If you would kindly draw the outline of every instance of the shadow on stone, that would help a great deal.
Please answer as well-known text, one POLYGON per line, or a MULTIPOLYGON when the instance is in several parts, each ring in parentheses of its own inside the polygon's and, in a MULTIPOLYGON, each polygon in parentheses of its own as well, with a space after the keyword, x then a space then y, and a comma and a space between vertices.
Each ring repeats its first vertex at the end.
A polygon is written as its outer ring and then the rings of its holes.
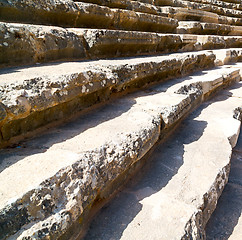
MULTIPOLYGON (((6 168, 25 158, 26 157, 34 154, 43 153, 53 146, 55 144, 66 141, 82 133, 87 130, 117 117, 128 111, 136 102, 136 98, 145 96, 154 95, 158 93, 167 91, 171 87, 175 84, 179 83, 185 80, 191 80, 191 77, 187 76, 182 78, 173 79, 163 83, 154 84, 151 86, 146 86, 143 90, 145 91, 134 92, 121 99, 112 100, 100 106, 83 113, 78 113, 73 117, 71 121, 62 124, 58 127, 52 128, 51 130, 45 129, 37 136, 28 140, 23 141, 18 144, 8 148, 0 150, 0 172, 6 168)), ((206 73, 203 70, 195 75, 202 75, 206 73)), ((22 69, 20 68, 15 68, 16 72, 22 69)), ((5 68, 5 73, 10 70, 5 68)))
POLYGON ((125 98, 125 100, 122 100, 122 104, 115 104, 116 102, 111 103, 103 106, 98 107, 91 112, 84 114, 80 114, 75 117, 70 121, 61 125, 50 130, 44 130, 43 133, 29 140, 23 141, 16 146, 0 150, 0 172, 6 168, 25 158, 25 157, 40 153, 44 153, 54 145, 68 140, 80 134, 89 129, 119 116, 128 111, 136 102, 134 98, 125 98))
MULTIPOLYGON (((231 162, 231 169, 228 183, 225 188, 218 202, 216 210, 213 213, 206 227, 207 240, 218 239, 228 239, 232 234, 238 224, 240 218, 242 218, 241 214, 242 210, 242 178, 241 180, 242 172, 242 134, 241 132, 236 146, 233 151, 231 162)), ((242 228, 239 232, 241 233, 242 228)))
POLYGON ((92 240, 96 239, 105 240, 109 239, 116 240, 120 239, 124 231, 142 209, 142 204, 140 203, 143 199, 152 195, 164 188, 172 178, 172 177, 176 175, 179 169, 183 164, 184 145, 198 140, 202 135, 207 125, 207 122, 194 120, 199 115, 200 111, 196 111, 196 114, 193 114, 181 124, 175 136, 170 136, 166 142, 162 143, 158 143, 148 155, 145 164, 142 168, 127 184, 124 190, 117 195, 111 202, 101 209, 98 215, 94 218, 84 239, 87 240, 92 240), (186 125, 189 123, 190 128, 192 124, 192 132, 186 125))

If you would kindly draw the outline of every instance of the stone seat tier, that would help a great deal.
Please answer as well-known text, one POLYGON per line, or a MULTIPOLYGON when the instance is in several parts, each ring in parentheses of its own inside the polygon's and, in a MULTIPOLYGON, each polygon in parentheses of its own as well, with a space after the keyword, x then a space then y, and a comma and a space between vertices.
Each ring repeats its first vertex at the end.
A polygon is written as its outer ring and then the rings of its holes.
POLYGON ((132 10, 138 12, 143 12, 157 15, 159 14, 158 7, 153 4, 151 4, 146 2, 127 0, 121 0, 123 1, 117 0, 81 0, 83 1, 74 0, 74 2, 82 2, 91 3, 112 8, 117 8, 121 9, 132 10))
MULTIPOLYGON (((157 6, 155 6, 155 4, 163 6, 167 5, 167 6, 171 5, 175 5, 173 0, 167 0, 147 1, 142 1, 122 0, 123 1, 117 0, 82 0, 82 2, 92 3, 100 5, 107 6, 113 8, 129 9, 130 10, 145 12, 155 14, 157 14, 157 6)), ((231 3, 223 1, 215 0, 193 0, 190 2, 194 2, 200 4, 207 4, 211 5, 211 4, 218 7, 237 10, 242 10, 242 5, 240 0, 237 0, 240 2, 236 3, 231 3)), ((73 0, 78 3, 78 0, 73 0)))
MULTIPOLYGON (((162 7, 151 5, 153 4, 142 3, 138 1, 133 1, 127 0, 123 1, 115 0, 106 1, 100 0, 85 0, 82 2, 94 3, 110 7, 114 7, 131 10, 138 12, 143 12, 148 13, 174 18, 178 20, 197 20, 207 22, 235 25, 242 25, 242 21, 241 17, 232 17, 224 16, 214 13, 208 11, 204 11, 197 9, 192 9, 177 7, 162 7)), ((163 1, 161 5, 167 5, 163 1)))
POLYGON ((6 69, 1 70, 0 79, 1 102, 0 109, 0 125, 1 137, 0 142, 2 146, 9 144, 18 140, 18 136, 24 137, 27 133, 47 124, 59 120, 67 118, 74 112, 86 109, 97 103, 107 100, 112 96, 117 96, 118 93, 124 93, 146 85, 151 82, 164 81, 182 75, 186 75, 192 72, 202 69, 210 68, 216 64, 220 65, 231 60, 236 61, 240 59, 242 53, 241 49, 189 52, 149 57, 139 57, 76 62, 63 62, 32 66, 6 69))
MULTIPOLYGON (((179 20, 181 20, 180 18, 190 18, 193 20, 197 20, 200 19, 206 21, 206 20, 214 22, 224 23, 228 23, 238 25, 242 25, 242 22, 241 17, 232 17, 222 16, 216 13, 212 13, 208 11, 202 11, 198 9, 177 8, 177 10, 176 14, 171 14, 172 19, 174 17, 179 20)), ((125 1, 114 0, 110 0, 106 1, 102 0, 84 0, 81 2, 94 3, 95 3, 99 5, 107 6, 113 8, 118 8, 132 10, 138 12, 142 12, 159 15, 163 15, 164 14, 163 9, 162 7, 151 5, 153 4, 144 3, 137 1, 123 0, 125 1)), ((167 3, 162 1, 162 5, 169 5, 169 0, 167 3)), ((172 4, 170 5, 176 5, 174 4, 170 3, 172 4)), ((174 9, 173 12, 174 13, 174 9)))
POLYGON ((215 5, 223 8, 228 8, 233 9, 242 10, 242 7, 241 0, 237 0, 229 2, 230 1, 216 0, 192 0, 192 2, 202 3, 215 5))
POLYGON ((187 74, 195 70, 210 67, 214 65, 215 57, 212 52, 197 52, 191 53, 187 53, 173 54, 162 56, 129 58, 125 59, 112 59, 95 61, 67 62, 53 63, 45 65, 30 66, 25 67, 2 70, 0 75, 1 95, 1 120, 0 124, 2 137, 1 142, 4 142, 15 136, 23 134, 49 122, 57 120, 69 115, 73 112, 77 111, 109 98, 112 93, 124 91, 127 88, 131 88, 140 87, 150 82, 175 77, 181 74, 187 74))
POLYGON ((182 34, 204 34, 223 35, 232 35, 230 36, 237 35, 242 35, 242 26, 234 26, 222 24, 212 23, 206 23, 194 21, 179 21, 179 25, 177 28, 177 33, 182 34))
MULTIPOLYGON (((159 4, 168 5, 172 5, 169 3, 172 3, 172 0, 142 0, 138 0, 139 2, 151 4, 156 5, 156 3, 157 1, 161 3, 159 4)), ((241 0, 218 0, 219 1, 232 4, 241 4, 241 0)), ((216 1, 217 3, 217 0, 202 0, 198 0, 199 2, 208 1, 216 1)), ((196 0, 194 1, 193 2, 197 1, 196 0)), ((215 3, 214 5, 216 5, 215 3)))
POLYGON ((242 47, 242 36, 219 36, 166 34, 145 32, 116 30, 98 29, 66 28, 38 25, 21 24, 0 22, 0 50, 2 54, 0 56, 0 67, 13 66, 26 64, 41 63, 58 60, 91 59, 126 56, 145 55, 176 52, 211 49, 218 48, 227 48, 242 47))
POLYGON ((104 6, 101 6, 87 3, 60 0, 53 1, 49 0, 44 0, 40 1, 38 0, 28 1, 8 1, 0 2, 0 21, 14 22, 29 23, 51 25, 70 27, 98 28, 142 31, 155 32, 175 32, 175 30, 178 25, 177 20, 156 15, 128 10, 120 9, 115 9, 104 6))
POLYGON ((178 7, 172 7, 168 6, 170 7, 160 7, 159 10, 161 16, 164 16, 176 19, 180 21, 183 20, 194 21, 198 21, 210 23, 217 23, 231 25, 236 25, 241 26, 242 24, 242 18, 229 17, 225 16, 219 15, 215 13, 199 10, 190 9, 178 7))
MULTIPOLYGON (((240 215, 241 193, 234 187, 234 196, 227 194, 227 200, 230 204, 225 205, 216 223, 213 235, 206 236, 204 228, 213 211, 216 207, 218 199, 226 184, 229 176, 232 148, 236 142, 240 128, 240 121, 235 119, 233 110, 241 104, 242 84, 240 83, 228 90, 219 93, 217 97, 204 104, 186 119, 172 137, 157 145, 148 158, 145 166, 133 177, 133 181, 125 186, 122 192, 119 192, 112 202, 106 205, 94 219, 84 240, 98 240, 114 239, 127 240, 134 239, 145 240, 150 239, 154 240, 187 239, 241 239, 241 225, 237 224, 237 219, 240 215), (232 218, 229 213, 237 210, 236 227, 232 234, 231 228, 225 227, 232 218), (229 207, 236 199, 238 208, 229 207), (235 141, 231 144, 231 135, 235 141), (226 224, 220 224, 223 219, 226 224)), ((237 179, 241 179, 241 172, 237 179)))
MULTIPOLYGON (((81 116, 70 122, 31 140, 23 142, 17 147, 1 150, 0 175, 0 238, 4 239, 12 235, 11 239, 56 239, 60 237, 64 239, 76 238, 82 234, 83 228, 93 209, 109 198, 141 164, 145 155, 159 139, 167 135, 182 118, 214 92, 241 79, 240 73, 241 64, 220 67, 181 79, 177 79, 134 93, 110 103, 85 116, 81 116)), ((176 204, 183 219, 175 231, 168 230, 162 234, 169 234, 170 238, 163 239, 181 239, 183 235, 192 237, 194 233, 202 233, 202 229, 211 213, 209 210, 214 208, 216 202, 227 180, 229 169, 229 159, 231 148, 236 143, 240 122, 232 117, 240 118, 239 108, 242 103, 241 94, 242 86, 238 85, 239 92, 230 92, 226 97, 231 104, 227 108, 227 102, 222 99, 218 108, 212 108, 208 113, 209 119, 200 118, 196 121, 208 121, 208 126, 203 134, 208 134, 216 145, 209 145, 213 150, 205 162, 199 158, 207 148, 205 144, 212 144, 205 138, 201 148, 196 145, 190 150, 187 145, 184 163, 191 171, 185 172, 182 167, 178 175, 168 186, 173 186, 165 195, 165 203, 176 204), (192 183, 190 191, 179 202, 176 196, 180 181, 184 182, 184 188, 188 180, 192 183), (184 214, 184 206, 189 206, 184 214), (218 125, 223 128, 215 131, 218 125), (190 167, 200 166, 197 170, 190 167), (214 116, 216 110, 219 114, 214 116), (194 178, 199 173, 199 178, 194 178), (200 183, 199 187, 194 183, 200 183)), ((168 215, 173 219, 173 213, 168 215)), ((141 60, 132 60, 137 62, 141 60)))
MULTIPOLYGON (((204 4, 208 4, 213 5, 224 8, 233 9, 242 10, 242 7, 241 0, 237 0, 229 2, 230 1, 216 0, 191 0, 190 2, 200 3, 204 4)), ((158 0, 158 4, 163 5, 163 6, 166 5, 168 6, 174 4, 174 1, 172 0, 158 0)))
POLYGON ((221 1, 232 3, 241 3, 241 0, 223 0, 221 1))
POLYGON ((199 3, 190 1, 182 0, 171 0, 165 1, 161 0, 157 0, 156 3, 156 4, 160 6, 167 5, 177 7, 184 7, 190 9, 194 9, 206 11, 216 13, 220 15, 224 15, 225 16, 241 18, 242 14, 242 11, 233 9, 216 6, 217 5, 199 3))

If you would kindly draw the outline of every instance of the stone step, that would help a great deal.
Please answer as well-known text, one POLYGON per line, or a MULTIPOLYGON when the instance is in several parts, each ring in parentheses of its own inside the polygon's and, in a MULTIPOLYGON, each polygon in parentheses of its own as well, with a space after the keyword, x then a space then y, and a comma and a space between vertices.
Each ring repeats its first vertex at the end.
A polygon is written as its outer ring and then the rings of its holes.
POLYGON ((210 4, 198 3, 193 1, 179 0, 156 0, 156 4, 160 6, 166 5, 178 7, 185 7, 185 8, 201 10, 215 13, 226 16, 233 17, 241 18, 242 14, 242 11, 234 9, 226 8, 210 4))
POLYGON ((233 26, 222 24, 210 23, 206 23, 194 21, 179 21, 179 25, 177 28, 177 33, 182 34, 200 34, 224 35, 232 35, 230 36, 242 35, 242 26, 233 26))
POLYGON ((31 1, 8 1, 0 2, 0 21, 27 23, 42 24, 61 26, 64 27, 73 27, 96 28, 131 30, 153 32, 174 32, 177 26, 177 20, 152 14, 137 12, 129 10, 109 8, 109 7, 80 2, 74 2, 71 0, 58 0, 54 1, 48 0, 35 0, 31 1))
POLYGON ((219 200, 215 210, 212 215, 206 227, 206 235, 208 240, 217 239, 222 239, 237 240, 241 239, 242 235, 242 217, 241 213, 242 193, 242 163, 241 159, 242 149, 242 132, 241 132, 236 146, 233 150, 231 161, 231 170, 229 176, 228 184, 226 185, 224 190, 219 200))
POLYGON ((216 0, 192 0, 193 2, 209 4, 215 5, 223 8, 229 8, 233 9, 242 10, 242 7, 241 0, 236 0, 233 2, 234 1, 228 2, 230 1, 216 0))
MULTIPOLYGON (((82 0, 81 2, 91 3, 103 6, 107 6, 111 8, 117 8, 121 9, 132 10, 137 12, 141 12, 153 14, 158 15, 159 13, 158 7, 151 3, 138 1, 126 0, 121 0, 123 1, 117 0, 82 0)), ((74 2, 80 2, 78 0, 74 2)))
MULTIPOLYGON (((190 2, 200 3, 205 4, 214 5, 219 7, 233 9, 242 10, 242 7, 241 0, 236 0, 233 2, 226 1, 220 0, 191 0, 190 2)), ((166 5, 173 5, 175 1, 171 0, 158 0, 159 4, 163 6, 166 5)))
POLYGON ((242 36, 229 37, 215 36, 167 34, 131 31, 116 30, 98 29, 65 28, 40 25, 36 25, 9 23, 0 22, 0 33, 2 37, 0 39, 0 50, 2 54, 0 56, 0 67, 13 66, 27 64, 41 63, 59 60, 92 59, 127 56, 144 55, 175 52, 211 49, 218 48, 225 48, 242 47, 242 36))
MULTIPOLYGON (((230 168, 230 161, 232 150, 236 143, 240 128, 240 122, 236 117, 242 117, 235 114, 237 107, 241 106, 242 83, 240 82, 228 90, 221 93, 215 98, 204 104, 183 122, 174 135, 165 142, 157 145, 155 149, 149 154, 144 170, 140 170, 139 174, 135 175, 132 182, 126 185, 125 189, 95 217, 89 231, 84 239, 92 240, 119 239, 123 240, 136 239, 143 240, 150 239, 154 240, 187 239, 206 239, 204 228, 214 209, 221 193, 228 180, 230 168)), ((216 236, 214 239, 227 239, 216 236)))
POLYGON ((224 2, 235 3, 241 3, 241 0, 223 0, 224 2))
MULTIPOLYGON (((143 1, 121 0, 123 1, 117 0, 83 0, 80 2, 84 2, 96 4, 104 6, 107 6, 111 8, 118 8, 132 10, 139 12, 144 12, 148 13, 157 14, 157 10, 158 10, 157 6, 155 6, 155 4, 163 6, 167 5, 165 6, 175 5, 173 0, 169 0, 147 1, 143 1)), ((238 10, 242 10, 242 5, 240 0, 236 3, 232 3, 223 1, 215 0, 193 0, 189 2, 194 2, 198 4, 214 5, 215 6, 221 8, 238 10)), ((78 0, 74 0, 75 2, 79 2, 78 0)), ((178 2, 178 6, 179 4, 181 5, 182 4, 178 2)))
POLYGON ((206 11, 202 11, 197 9, 191 9, 176 7, 162 7, 151 5, 153 4, 143 3, 138 1, 122 0, 124 1, 116 0, 110 0, 106 1, 100 0, 85 0, 81 2, 93 3, 104 6, 107 6, 113 8, 118 8, 136 11, 137 12, 141 12, 164 16, 167 17, 174 18, 178 20, 197 20, 207 22, 211 22, 225 24, 238 25, 242 25, 242 21, 241 18, 230 17, 218 15, 218 14, 206 11))
MULTIPOLYGON (((179 121, 211 94, 228 85, 240 80, 240 74, 241 64, 224 66, 181 79, 177 79, 134 93, 120 99, 115 100, 91 113, 77 117, 74 121, 53 129, 31 140, 23 142, 15 148, 1 149, 0 198, 0 217, 1 239, 46 239, 50 238, 77 239, 80 235, 92 211, 100 204, 111 196, 140 165, 145 154, 152 148, 159 138, 167 135, 179 121)), ((230 98, 226 96, 231 104, 228 109, 226 102, 221 100, 220 105, 224 106, 222 114, 216 107, 209 111, 208 130, 212 129, 211 134, 216 136, 215 146, 218 146, 217 138, 222 151, 216 151, 216 156, 211 165, 215 174, 208 175, 208 181, 204 181, 200 178, 193 183, 197 194, 192 206, 187 203, 189 207, 184 222, 191 218, 193 212, 197 217, 197 206, 203 206, 203 199, 201 193, 208 193, 208 203, 210 207, 210 185, 221 177, 220 187, 225 183, 228 169, 227 163, 231 148, 227 140, 228 136, 232 145, 235 145, 239 122, 231 117, 232 110, 241 105, 242 100, 236 95, 230 98), (222 124, 224 128, 222 132, 213 128, 222 124), (217 110, 220 121, 213 115, 217 110), (222 171, 221 176, 217 170, 222 166, 222 171), (205 184, 198 188, 196 184, 205 184)), ((198 171, 184 175, 184 187, 187 187, 185 179, 192 180, 196 174, 207 172, 198 168, 198 171)), ((210 144, 211 156, 213 155, 215 147, 205 138, 205 142, 210 144)), ((196 162, 191 166, 204 165, 198 158, 196 162)), ((221 189, 217 187, 214 195, 215 200, 221 189)), ((197 157, 201 156, 200 148, 194 146, 197 152, 197 157)), ((237 110, 234 114, 239 118, 241 113, 237 110)), ((188 230, 197 230, 191 226, 188 230)), ((190 157, 189 162, 185 161, 185 167, 190 162, 190 157)), ((178 205, 184 207, 183 201, 178 205)), ((179 202, 172 198, 171 202, 179 202)), ((193 190, 186 193, 194 194, 193 190)), ((239 93, 241 93, 242 87, 239 87, 239 93)), ((208 149, 204 142, 202 146, 208 149)), ((206 205, 204 212, 209 209, 206 205)))
POLYGON ((241 26, 242 24, 242 18, 238 18, 223 16, 219 15, 215 13, 204 11, 196 9, 190 9, 178 7, 173 7, 167 6, 169 7, 160 7, 159 9, 161 17, 162 16, 168 17, 176 19, 180 21, 184 20, 191 21, 198 21, 210 23, 217 23, 231 25, 236 25, 241 26))
POLYGON ((36 129, 55 121, 67 118, 72 114, 82 110, 87 109, 96 104, 107 100, 111 97, 114 97, 144 86, 152 82, 163 81, 183 75, 187 75, 193 72, 230 62, 240 60, 242 55, 242 49, 220 49, 222 50, 190 52, 148 57, 139 57, 77 62, 66 62, 52 63, 40 65, 14 68, 4 69, 0 71, 0 88, 1 94, 0 117, 0 146, 9 145, 30 134, 36 129))
MULTIPOLYGON (((89 107, 99 102, 109 99, 111 94, 125 91, 137 88, 156 81, 165 80, 196 71, 214 66, 216 56, 209 51, 191 52, 157 56, 100 60, 92 61, 53 63, 42 65, 5 69, 1 70, 0 79, 1 103, 0 108, 1 144, 9 141, 12 137, 24 134, 46 124, 68 116, 72 113, 89 107)), ((224 50, 224 55, 227 51, 235 52, 240 56, 242 51, 229 49, 231 50, 224 50)))

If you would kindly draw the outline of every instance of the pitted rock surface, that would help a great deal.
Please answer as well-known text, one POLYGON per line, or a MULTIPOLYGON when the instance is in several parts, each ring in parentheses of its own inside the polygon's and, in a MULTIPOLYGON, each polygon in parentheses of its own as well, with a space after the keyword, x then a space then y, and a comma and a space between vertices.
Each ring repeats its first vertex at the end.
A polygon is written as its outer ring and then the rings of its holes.
POLYGON ((132 166, 143 157, 156 142, 166 129, 171 129, 174 124, 181 119, 198 103, 209 94, 225 84, 240 81, 239 69, 232 66, 230 68, 224 67, 203 73, 207 76, 196 75, 191 79, 174 80, 166 85, 162 84, 143 94, 137 93, 126 97, 115 102, 94 114, 90 114, 72 123, 41 136, 35 140, 24 143, 24 147, 19 149, 17 156, 15 151, 3 150, 0 155, 4 157, 2 161, 0 174, 1 182, 8 181, 8 185, 1 184, 1 224, 4 234, 13 234, 21 228, 15 237, 20 239, 33 236, 49 236, 56 238, 70 231, 71 226, 76 226, 78 231, 81 227, 80 222, 85 221, 91 207, 97 199, 104 199, 109 197, 114 188, 118 188, 126 178, 122 180, 118 177, 125 171, 132 171, 132 166), (23 174, 28 181, 24 185, 21 181, 23 174), (28 229, 27 225, 30 221, 34 225, 28 229), (32 169, 39 169, 34 175, 32 169), (27 177, 30 172, 33 178, 27 177), (17 211, 22 208, 22 212, 17 211), (7 224, 11 220, 11 225, 7 224))

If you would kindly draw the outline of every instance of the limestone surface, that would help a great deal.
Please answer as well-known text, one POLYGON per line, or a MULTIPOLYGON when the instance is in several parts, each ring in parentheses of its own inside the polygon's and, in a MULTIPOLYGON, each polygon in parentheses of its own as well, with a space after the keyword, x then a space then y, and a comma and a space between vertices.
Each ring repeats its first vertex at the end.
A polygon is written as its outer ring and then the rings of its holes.
MULTIPOLYGON (((107 199, 123 184, 125 180, 135 169, 136 165, 158 140, 160 136, 164 136, 181 119, 193 108, 215 91, 224 86, 240 80, 239 65, 227 67, 222 67, 183 79, 176 79, 172 82, 148 89, 143 92, 135 93, 111 103, 95 112, 81 117, 59 128, 54 129, 34 140, 23 142, 20 148, 1 150, 1 170, 0 203, 1 239, 14 234, 13 239, 43 239, 63 237, 69 239, 70 234, 74 238, 81 233, 92 208, 95 207, 95 203, 107 199)), ((233 129, 224 131, 232 136, 234 133, 233 129)), ((236 107, 241 103, 235 97, 236 107)), ((231 142, 236 142, 236 138, 232 138, 231 142)), ((236 112, 238 117, 241 112, 236 112)))
POLYGON ((193 0, 193 2, 204 3, 209 4, 216 5, 223 8, 228 8, 242 10, 242 5, 240 0, 223 1, 221 0, 193 0))
POLYGON ((241 35, 242 33, 242 26, 234 26, 223 24, 209 23, 194 21, 179 21, 179 25, 177 28, 177 33, 184 34, 205 34, 224 35, 241 35))
POLYGON ((123 1, 117 0, 83 0, 82 2, 92 3, 100 5, 107 6, 111 8, 117 8, 131 10, 138 12, 143 12, 153 14, 159 14, 158 8, 151 2, 149 4, 148 0, 147 2, 126 0, 121 0, 123 1))
POLYGON ((0 198, 0 240, 43 240, 58 239, 75 240, 83 237, 92 218, 128 181, 135 173, 138 180, 141 169, 152 158, 158 158, 158 163, 155 167, 155 174, 151 173, 139 186, 129 189, 120 200, 122 210, 111 210, 112 214, 101 218, 101 230, 94 221, 94 231, 89 232, 85 239, 169 240, 174 239, 205 239, 204 228, 216 206, 219 197, 229 177, 231 149, 236 145, 242 117, 242 85, 240 81, 242 74, 242 40, 242 9, 240 0, 141 0, 137 1, 127 0, 0 0, 0 198), (177 136, 160 147, 158 141, 165 142, 191 112, 224 88, 233 87, 219 95, 216 99, 208 102, 185 122, 177 136))
POLYGON ((206 235, 208 240, 213 239, 219 238, 220 239, 239 240, 242 235, 242 218, 241 213, 242 191, 242 178, 241 180, 242 172, 242 164, 241 160, 242 144, 242 135, 241 132, 238 141, 235 148, 233 150, 231 162, 231 168, 228 183, 225 188, 219 200, 215 210, 212 215, 206 227, 206 235))
POLYGON ((78 35, 64 28, 51 26, 24 24, 7 23, 1 22, 0 25, 0 49, 1 53, 0 58, 0 64, 13 66, 17 64, 27 64, 45 62, 53 60, 63 59, 73 59, 77 58, 81 59, 86 58, 86 54, 84 46, 83 35, 80 30, 78 35))
POLYGON ((177 25, 177 20, 156 15, 128 10, 115 8, 111 8, 94 4, 79 2, 75 2, 71 0, 48 0, 16 1, 7 0, 3 2, 0 2, 0 21, 28 23, 44 24, 68 27, 100 28, 113 29, 133 30, 153 32, 174 32, 177 25))
POLYGON ((27 67, 3 70, 0 76, 1 106, 1 142, 3 143, 14 137, 28 132, 55 120, 64 118, 74 112, 89 107, 94 104, 101 101, 107 100, 112 93, 123 91, 128 88, 134 88, 141 87, 151 82, 162 81, 182 75, 186 75, 196 70, 208 68, 214 66, 215 56, 212 52, 206 51, 201 52, 173 54, 161 56, 132 58, 111 60, 103 60, 88 62, 67 62, 54 64, 40 65, 32 68, 27 67))
POLYGON ((170 53, 176 51, 188 51, 221 48, 242 47, 242 36, 231 37, 215 36, 197 36, 170 34, 166 34, 145 32, 116 30, 100 29, 66 28, 40 25, 24 24, 8 23, 0 22, 0 50, 2 54, 0 56, 0 67, 13 66, 27 64, 40 63, 58 60, 91 59, 126 56, 132 56, 146 54, 170 53), (193 39, 190 41, 186 40, 193 39))
MULTIPOLYGON (((230 160, 232 149, 236 143, 240 128, 240 121, 234 117, 234 111, 241 102, 240 98, 241 94, 241 83, 217 96, 214 100, 207 102, 200 108, 188 117, 174 135, 164 143, 158 144, 154 151, 149 156, 147 160, 146 167, 138 177, 133 179, 117 197, 96 216, 84 240, 126 239, 155 240, 163 239, 165 240, 176 239, 206 239, 204 229, 208 220, 215 208, 219 197, 228 180, 230 167, 230 160)), ((218 234, 209 239, 224 239, 218 234)))
POLYGON ((194 21, 198 21, 210 23, 216 23, 234 25, 242 25, 242 19, 237 17, 238 18, 233 17, 223 16, 216 13, 195 9, 176 7, 166 6, 168 7, 159 7, 159 11, 161 16, 170 17, 170 18, 174 18, 180 21, 185 20, 194 21))
POLYGON ((198 3, 193 1, 179 0, 157 0, 156 3, 158 5, 169 5, 177 7, 185 7, 185 8, 201 10, 215 13, 226 16, 235 17, 241 18, 242 12, 242 11, 234 9, 229 8, 221 7, 217 5, 210 4, 198 3))
POLYGON ((173 34, 163 34, 133 31, 135 32, 117 30, 97 29, 65 28, 36 25, 5 23, 0 23, 1 31, 1 44, 0 48, 3 54, 1 56, 0 62, 2 66, 7 65, 13 66, 17 64, 36 63, 44 62, 52 60, 71 59, 77 58, 82 59, 90 59, 104 57, 115 57, 144 54, 152 54, 160 52, 169 52, 181 49, 184 45, 180 36, 173 34))

